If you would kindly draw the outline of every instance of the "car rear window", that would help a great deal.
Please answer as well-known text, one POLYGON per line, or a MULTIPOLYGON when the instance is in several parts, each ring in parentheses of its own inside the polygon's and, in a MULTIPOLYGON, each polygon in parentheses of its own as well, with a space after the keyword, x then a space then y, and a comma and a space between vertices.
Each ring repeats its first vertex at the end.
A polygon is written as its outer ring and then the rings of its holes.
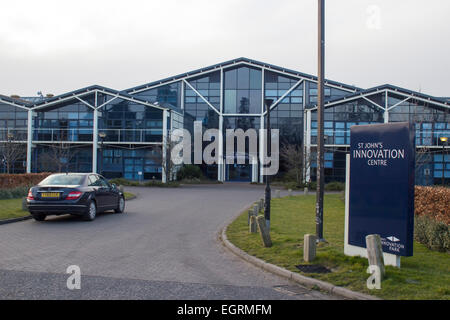
POLYGON ((82 184, 85 177, 84 175, 53 175, 48 177, 39 183, 39 185, 80 185, 82 184))

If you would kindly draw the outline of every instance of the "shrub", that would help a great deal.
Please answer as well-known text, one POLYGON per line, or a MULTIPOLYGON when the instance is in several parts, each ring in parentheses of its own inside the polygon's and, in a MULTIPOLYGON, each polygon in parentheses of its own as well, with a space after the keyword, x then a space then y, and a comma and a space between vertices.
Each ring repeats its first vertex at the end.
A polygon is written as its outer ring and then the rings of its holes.
POLYGON ((202 174, 201 170, 198 166, 194 165, 184 165, 178 170, 177 175, 177 180, 190 179, 196 179, 194 178, 200 179, 202 178, 202 174))
POLYGON ((137 181, 134 181, 123 178, 114 178, 109 180, 109 183, 113 183, 117 185, 118 187, 119 185, 126 186, 138 186, 141 184, 137 181))
POLYGON ((450 230, 448 225, 440 221, 437 221, 430 217, 426 216, 415 215, 414 232, 414 239, 420 243, 424 244, 428 248, 432 250, 443 251, 450 251, 450 230))
POLYGON ((0 189, 0 199, 10 199, 19 198, 27 196, 29 188, 29 186, 20 186, 22 187, 18 187, 9 189, 0 189))
POLYGON ((327 183, 324 188, 325 191, 344 191, 345 189, 345 183, 335 181, 333 182, 327 183))
POLYGON ((415 186, 415 213, 419 216, 427 216, 444 223, 449 226, 450 222, 450 189, 442 187, 431 187, 415 186))
POLYGON ((12 189, 18 187, 27 187, 32 186, 37 184, 48 176, 53 173, 45 172, 47 173, 40 173, 18 174, 0 174, 0 189, 12 189))
POLYGON ((179 183, 174 181, 170 181, 166 183, 162 183, 161 181, 146 181, 148 182, 144 183, 144 186, 149 187, 178 187, 179 185, 179 183))

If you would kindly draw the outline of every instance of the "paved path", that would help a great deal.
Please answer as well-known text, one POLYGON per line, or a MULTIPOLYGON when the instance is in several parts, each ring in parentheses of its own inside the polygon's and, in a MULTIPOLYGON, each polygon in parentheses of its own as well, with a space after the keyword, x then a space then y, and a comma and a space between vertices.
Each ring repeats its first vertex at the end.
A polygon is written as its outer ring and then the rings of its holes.
POLYGON ((94 222, 85 222, 70 216, 51 217, 42 223, 31 220, 0 226, 0 299, 16 298, 49 299, 67 298, 100 299, 330 299, 334 297, 304 288, 247 264, 224 249, 217 239, 218 231, 234 216, 263 195, 263 187, 240 183, 229 183, 222 185, 185 186, 180 188, 126 188, 139 197, 128 202, 125 214, 103 213, 94 222), (70 265, 80 265, 82 275, 81 290, 67 290, 65 269, 70 265))

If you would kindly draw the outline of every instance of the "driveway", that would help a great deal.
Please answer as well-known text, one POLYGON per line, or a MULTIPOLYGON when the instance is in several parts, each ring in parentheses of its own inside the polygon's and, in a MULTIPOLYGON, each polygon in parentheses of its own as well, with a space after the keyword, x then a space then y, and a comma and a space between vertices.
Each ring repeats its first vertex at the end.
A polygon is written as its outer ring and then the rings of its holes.
POLYGON ((304 288, 277 276, 272 275, 241 260, 225 249, 217 239, 219 230, 239 212, 243 210, 252 202, 262 197, 264 191, 263 187, 241 183, 228 183, 221 185, 184 186, 179 188, 125 188, 138 195, 137 199, 127 202, 125 214, 103 213, 92 222, 85 222, 70 216, 49 217, 46 221, 40 223, 32 220, 0 226, 0 299, 190 299, 334 299, 335 297, 304 288), (68 290, 65 283, 69 275, 65 273, 68 265, 78 265, 81 270, 81 290, 68 290))

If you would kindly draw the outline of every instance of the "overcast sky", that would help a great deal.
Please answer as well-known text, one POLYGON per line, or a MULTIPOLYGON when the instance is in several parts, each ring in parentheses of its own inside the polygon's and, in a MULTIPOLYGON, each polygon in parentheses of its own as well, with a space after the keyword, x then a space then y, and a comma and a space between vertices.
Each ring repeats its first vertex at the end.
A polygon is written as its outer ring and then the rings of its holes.
MULTIPOLYGON (((94 84, 102 85, 120 90, 239 57, 245 57, 312 74, 317 74, 317 0, 79 0, 75 1, 47 0, 17 0, 0 2, 0 93, 7 95, 35 96, 37 92, 59 94, 94 84)), ((325 72, 326 78, 365 88, 388 83, 438 96, 450 96, 450 0, 326 0, 326 45, 325 72)))

